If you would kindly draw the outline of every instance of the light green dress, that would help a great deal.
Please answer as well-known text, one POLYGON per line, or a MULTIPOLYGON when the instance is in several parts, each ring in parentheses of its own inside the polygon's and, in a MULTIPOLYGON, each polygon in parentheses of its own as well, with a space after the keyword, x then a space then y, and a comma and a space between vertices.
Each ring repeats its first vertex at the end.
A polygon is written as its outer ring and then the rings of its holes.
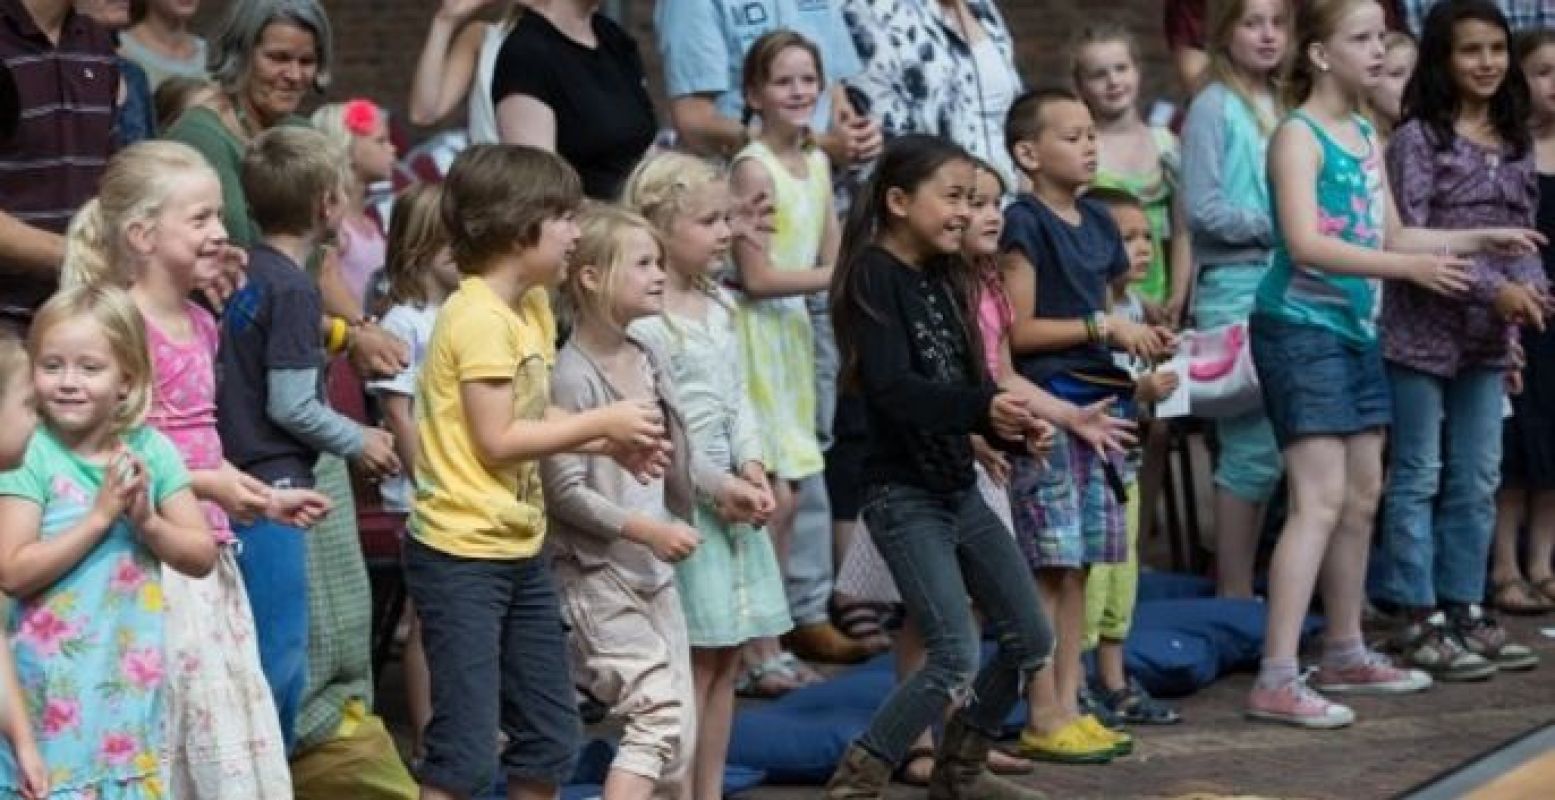
MULTIPOLYGON (((742 353, 748 372, 747 390, 755 410, 768 470, 786 480, 796 481, 821 472, 825 465, 816 433, 816 373, 814 333, 803 296, 772 299, 744 298, 739 307, 738 322, 742 353)), ((762 142, 753 142, 737 155, 734 163, 753 158, 771 175, 776 213, 769 254, 774 269, 799 270, 815 268, 819 255, 831 191, 830 170, 825 154, 814 148, 807 153, 807 175, 803 178, 793 175, 762 142)))
MULTIPOLYGON (((746 391, 733 300, 717 290, 704 320, 667 314, 637 321, 630 328, 632 335, 657 351, 668 365, 691 442, 711 461, 732 471, 748 461, 764 459, 755 416, 746 391)), ((704 503, 699 503, 694 516, 703 541, 691 556, 675 565, 675 578, 692 647, 732 647, 754 638, 776 636, 792 627, 781 571, 768 532, 743 525, 727 525, 704 503)))
POLYGON ((1180 169, 1180 153, 1177 138, 1167 128, 1151 128, 1152 137, 1160 158, 1156 169, 1143 173, 1124 173, 1099 168, 1093 187, 1125 190, 1140 199, 1150 224, 1154 252, 1152 262, 1144 280, 1135 289, 1140 295, 1154 303, 1165 302, 1170 290, 1167 262, 1172 231, 1172 206, 1180 169))

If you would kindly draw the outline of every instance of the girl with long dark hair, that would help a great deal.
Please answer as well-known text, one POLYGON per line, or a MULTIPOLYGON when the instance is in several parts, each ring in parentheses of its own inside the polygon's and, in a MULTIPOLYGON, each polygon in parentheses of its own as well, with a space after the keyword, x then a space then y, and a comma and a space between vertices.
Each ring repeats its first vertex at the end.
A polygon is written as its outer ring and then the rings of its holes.
MULTIPOLYGON (((1469 291, 1452 297, 1404 284, 1387 287, 1381 313, 1383 352, 1396 408, 1378 568, 1377 598, 1402 613, 1400 640, 1406 662, 1446 680, 1481 680, 1499 669, 1533 669, 1539 659, 1528 647, 1510 641, 1504 629, 1482 610, 1499 475, 1505 373, 1512 366, 1517 324, 1542 327, 1546 281, 1537 252, 1483 253, 1472 260, 1469 291)), ((1488 0, 1465 0, 1437 5, 1426 18, 1416 70, 1404 93, 1404 122, 1391 139, 1387 163, 1400 216, 1406 225, 1458 229, 1532 226, 1537 203, 1536 172, 1529 132, 1530 92, 1520 66, 1511 56, 1509 24, 1499 8, 1488 0)))

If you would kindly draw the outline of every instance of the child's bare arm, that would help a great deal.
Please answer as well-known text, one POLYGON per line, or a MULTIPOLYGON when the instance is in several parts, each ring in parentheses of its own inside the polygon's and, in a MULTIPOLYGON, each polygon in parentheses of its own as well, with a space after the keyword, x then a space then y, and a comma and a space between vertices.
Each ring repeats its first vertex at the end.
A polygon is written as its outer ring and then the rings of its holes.
MULTIPOLYGON (((808 294, 828 289, 833 271, 830 265, 813 269, 807 264, 777 266, 772 263, 769 249, 764 241, 741 237, 732 244, 732 252, 743 290, 752 297, 765 299, 808 294)), ((753 159, 747 158, 737 163, 731 174, 731 189, 737 203, 748 203, 750 198, 763 193, 772 197, 772 179, 765 167, 753 159)))
POLYGON ((196 578, 206 576, 215 564, 216 550, 214 540, 192 490, 186 488, 172 493, 152 508, 149 498, 141 497, 131 504, 131 513, 142 539, 160 561, 181 573, 196 578), (143 514, 137 505, 142 503, 148 505, 143 514))
POLYGON ((419 439, 413 416, 413 397, 409 395, 385 392, 379 395, 385 425, 393 436, 396 450, 401 464, 401 473, 408 478, 414 478, 414 467, 419 449, 419 439))
POLYGON ((46 589, 77 565, 103 539, 122 509, 122 505, 101 507, 97 503, 70 528, 46 539, 39 537, 43 511, 37 503, 24 497, 0 496, 0 591, 14 598, 26 599, 46 589))
POLYGON ((548 409, 543 419, 533 420, 514 418, 512 380, 475 380, 460 383, 460 393, 472 441, 479 457, 488 464, 506 464, 536 460, 555 454, 569 452, 603 453, 610 446, 646 449, 655 447, 663 438, 662 416, 655 405, 647 402, 624 401, 578 413, 568 413, 558 409, 548 409))

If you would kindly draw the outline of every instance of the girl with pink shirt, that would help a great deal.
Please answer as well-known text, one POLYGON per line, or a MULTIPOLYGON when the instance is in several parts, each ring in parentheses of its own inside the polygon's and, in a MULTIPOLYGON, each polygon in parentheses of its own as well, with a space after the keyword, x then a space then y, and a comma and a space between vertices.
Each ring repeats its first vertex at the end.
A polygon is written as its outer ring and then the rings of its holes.
POLYGON ((161 586, 165 609, 166 719, 163 774, 170 794, 182 798, 290 798, 291 783, 277 715, 260 666, 251 610, 233 552, 229 515, 242 519, 266 514, 306 528, 329 510, 328 499, 310 490, 274 490, 225 462, 216 427, 214 359, 219 336, 212 315, 186 298, 218 274, 226 243, 218 178, 198 153, 183 144, 157 141, 137 144, 113 158, 102 180, 99 203, 101 224, 72 238, 63 276, 65 285, 126 285, 144 321, 152 371, 147 423, 168 438, 184 461, 207 525, 218 545, 215 566, 207 576, 195 578, 163 565, 161 586))

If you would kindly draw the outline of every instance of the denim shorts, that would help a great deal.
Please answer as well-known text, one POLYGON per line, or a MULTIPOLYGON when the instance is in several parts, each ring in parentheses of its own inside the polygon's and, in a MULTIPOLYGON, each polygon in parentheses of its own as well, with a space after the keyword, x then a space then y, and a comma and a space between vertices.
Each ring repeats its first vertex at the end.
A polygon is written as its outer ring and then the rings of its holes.
POLYGON ((1379 345, 1375 342, 1363 347, 1347 342, 1328 330, 1314 326, 1293 324, 1256 314, 1251 319, 1251 346, 1264 398, 1266 411, 1281 449, 1306 436, 1347 436, 1390 426, 1392 419, 1391 393, 1379 345))

